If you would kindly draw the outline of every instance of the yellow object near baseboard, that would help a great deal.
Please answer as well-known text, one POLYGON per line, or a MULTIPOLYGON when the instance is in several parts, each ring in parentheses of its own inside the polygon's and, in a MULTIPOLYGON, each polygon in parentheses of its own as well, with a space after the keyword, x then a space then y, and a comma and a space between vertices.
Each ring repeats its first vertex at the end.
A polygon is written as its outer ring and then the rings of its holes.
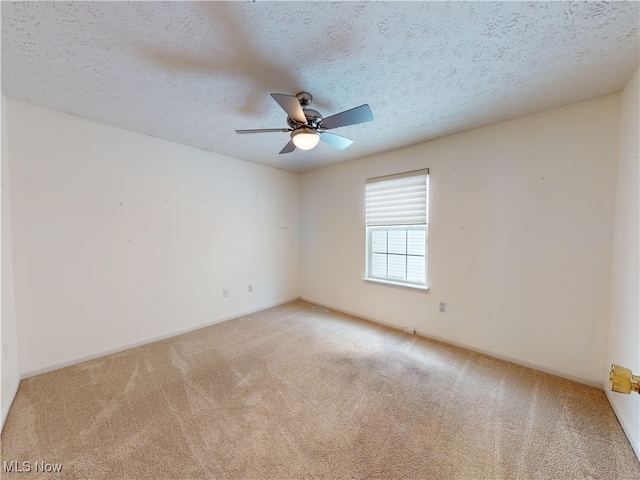
POLYGON ((632 374, 630 369, 613 364, 611 368, 610 375, 610 382, 612 391, 620 393, 629 394, 633 391, 640 393, 640 377, 632 374))

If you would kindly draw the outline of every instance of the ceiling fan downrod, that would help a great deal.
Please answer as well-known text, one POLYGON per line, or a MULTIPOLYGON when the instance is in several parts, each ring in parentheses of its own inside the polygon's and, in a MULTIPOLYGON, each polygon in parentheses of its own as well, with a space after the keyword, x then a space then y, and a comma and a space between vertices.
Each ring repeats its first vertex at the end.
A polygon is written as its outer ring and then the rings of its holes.
POLYGON ((308 107, 311 105, 313 98, 311 94, 307 92, 298 92, 295 96, 300 104, 303 113, 306 118, 306 123, 299 122, 291 117, 287 116, 287 123, 291 128, 295 130, 303 128, 312 128, 315 132, 323 118, 321 114, 317 111, 308 107))

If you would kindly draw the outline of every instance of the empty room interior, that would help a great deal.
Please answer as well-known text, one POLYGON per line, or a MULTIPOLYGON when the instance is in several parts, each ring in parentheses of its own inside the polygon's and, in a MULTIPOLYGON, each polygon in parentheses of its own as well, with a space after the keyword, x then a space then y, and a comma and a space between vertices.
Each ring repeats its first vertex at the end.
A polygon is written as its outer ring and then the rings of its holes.
POLYGON ((252 2, 1 2, 2 95, 1 476, 9 478, 209 479, 213 478, 640 479, 640 376, 639 2, 252 2))

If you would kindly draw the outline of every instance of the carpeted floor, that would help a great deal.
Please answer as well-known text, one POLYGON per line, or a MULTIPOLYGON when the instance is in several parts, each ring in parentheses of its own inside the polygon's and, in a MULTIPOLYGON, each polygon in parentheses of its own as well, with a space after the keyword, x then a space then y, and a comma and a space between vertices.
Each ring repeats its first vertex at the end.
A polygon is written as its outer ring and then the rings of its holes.
POLYGON ((3 469, 16 460, 20 468, 31 466, 31 473, 3 473, 1 478, 214 479, 370 478, 453 479, 640 479, 640 467, 602 391, 472 352, 413 336, 336 312, 318 313, 306 302, 298 301, 135 349, 23 380, 1 436, 3 469), (62 464, 62 473, 34 473, 38 462, 62 464))

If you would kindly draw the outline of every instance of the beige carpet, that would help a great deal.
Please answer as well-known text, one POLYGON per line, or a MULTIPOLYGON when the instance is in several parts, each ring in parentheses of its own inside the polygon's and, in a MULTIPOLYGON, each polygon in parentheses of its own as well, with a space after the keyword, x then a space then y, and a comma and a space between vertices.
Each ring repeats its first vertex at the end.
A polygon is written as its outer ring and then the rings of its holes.
POLYGON ((602 391, 465 350, 413 336, 342 314, 315 312, 308 303, 298 301, 155 343, 22 381, 2 435, 2 462, 30 462, 32 473, 3 473, 2 478, 212 479, 217 478, 271 479, 311 478, 514 479, 639 479, 640 467, 602 391), (61 473, 35 473, 36 462, 63 464, 61 473))

